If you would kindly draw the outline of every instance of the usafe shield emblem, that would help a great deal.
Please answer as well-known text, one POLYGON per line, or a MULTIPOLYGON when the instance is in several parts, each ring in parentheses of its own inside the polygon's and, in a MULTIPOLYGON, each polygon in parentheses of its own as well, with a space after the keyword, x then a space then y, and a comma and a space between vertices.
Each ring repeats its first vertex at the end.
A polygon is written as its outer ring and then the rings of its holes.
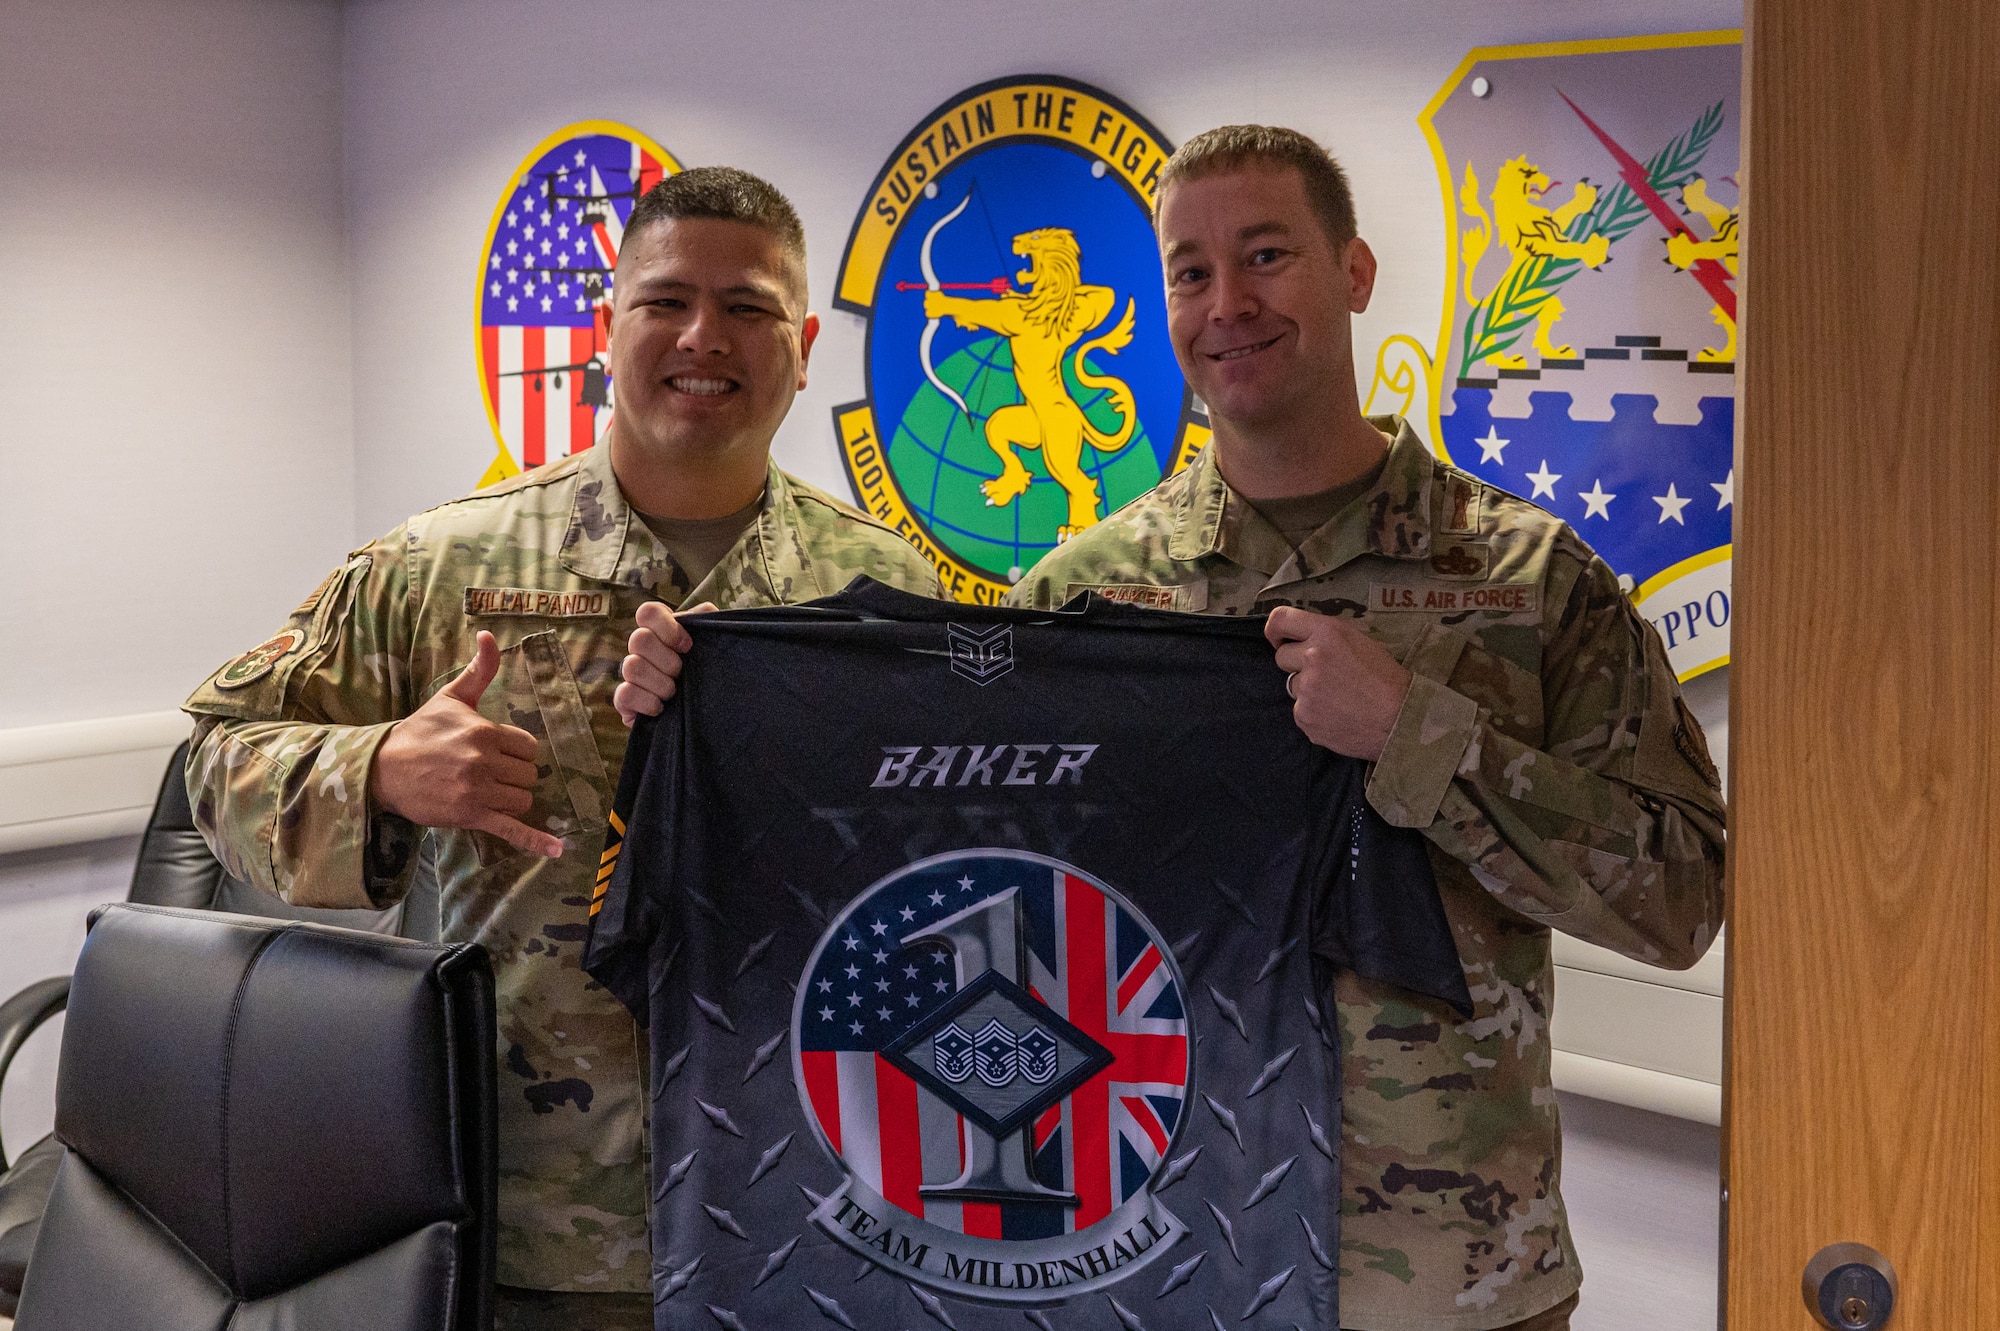
POLYGON ((1185 987, 1171 950, 1129 900, 1069 864, 1019 851, 977 849, 936 856, 891 873, 848 905, 823 934, 800 979, 792 1026, 795 1076, 806 1118, 846 1178, 811 1214, 813 1225, 872 1263, 913 1284, 977 1301, 1033 1307, 1113 1287, 1171 1248, 1187 1229, 1155 1192, 1186 1118, 1192 1065, 1185 987))
POLYGON ((1101 90, 1050 76, 1021 76, 970 88, 937 108, 897 148, 872 186, 852 229, 838 280, 835 304, 868 320, 867 399, 834 410, 845 464, 860 503, 932 558, 952 595, 971 603, 994 604, 1038 558, 1184 465, 1209 437, 1168 342, 1151 202, 1171 146, 1137 113, 1101 90))
POLYGON ((499 451, 478 484, 482 486, 593 446, 611 420, 612 390, 606 356, 606 332, 615 263, 624 222, 639 197, 662 178, 682 169, 673 156, 651 139, 623 125, 595 120, 568 125, 537 144, 510 178, 495 210, 480 261, 476 355, 486 409, 499 451))
MULTIPOLYGON (((1430 394, 1433 443, 1452 462, 1565 518, 1607 560, 1661 636, 1683 680, 1728 662, 1738 256, 1740 33, 1715 33, 1473 50, 1420 116, 1436 160, 1448 224, 1444 311, 1430 394)), ((1378 410, 1406 402, 1431 361, 1406 337, 1385 344, 1372 395, 1378 410)))

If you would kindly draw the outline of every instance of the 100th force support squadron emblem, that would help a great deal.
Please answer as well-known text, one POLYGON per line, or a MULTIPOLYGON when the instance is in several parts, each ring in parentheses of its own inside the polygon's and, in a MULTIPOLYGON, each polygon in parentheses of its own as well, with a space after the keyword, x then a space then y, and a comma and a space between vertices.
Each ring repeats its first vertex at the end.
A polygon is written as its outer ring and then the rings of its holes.
POLYGON ((1035 1307, 1113 1286, 1173 1247, 1187 1228, 1154 1191, 1186 1119, 1192 1064, 1184 985, 1170 948, 1127 899, 1077 868, 1025 852, 980 848, 936 856, 896 871, 862 894, 832 922, 806 964, 793 1014, 794 1074, 805 1116, 845 1178, 811 1213, 814 1226, 871 1262, 916 1285, 980 1302, 1035 1307))
POLYGON ((899 146, 872 186, 849 237, 834 304, 868 319, 868 399, 834 410, 845 465, 860 503, 933 559, 949 592, 968 603, 993 604, 1044 554, 1184 466, 1209 436, 1171 353, 1150 208, 1170 146, 1146 120, 1104 92, 1050 76, 1002 79, 964 91, 938 108, 899 146))

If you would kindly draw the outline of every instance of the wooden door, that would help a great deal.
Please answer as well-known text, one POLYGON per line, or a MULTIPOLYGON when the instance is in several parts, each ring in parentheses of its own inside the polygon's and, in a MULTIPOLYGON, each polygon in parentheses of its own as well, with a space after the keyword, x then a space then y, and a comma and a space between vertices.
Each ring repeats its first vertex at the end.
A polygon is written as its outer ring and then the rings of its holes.
POLYGON ((1750 0, 1746 17, 1747 182, 1731 728, 1732 870, 1725 1088, 1726 1312, 1729 1331, 1790 1331, 1814 1326, 1800 1296, 1800 1271, 1822 1244, 1851 1239, 1878 1247, 1898 1268, 1902 1295, 1891 1328, 1960 1331, 2000 1324, 2000 625, 2000 0, 1750 0))

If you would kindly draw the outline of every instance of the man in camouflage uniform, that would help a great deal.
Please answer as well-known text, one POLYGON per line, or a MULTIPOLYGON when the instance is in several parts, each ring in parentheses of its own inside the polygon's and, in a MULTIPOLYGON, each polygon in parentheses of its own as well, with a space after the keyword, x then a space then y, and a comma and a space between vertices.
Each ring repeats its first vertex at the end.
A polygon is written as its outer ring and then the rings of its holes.
POLYGON ((1349 323, 1371 295, 1375 262, 1357 233, 1344 175, 1320 147, 1292 131, 1232 126, 1190 140, 1162 173, 1157 206, 1172 335, 1187 380, 1209 408, 1216 437, 1188 468, 1046 556, 1011 593, 1013 604, 1051 608, 1082 592, 1212 614, 1264 614, 1304 732, 1322 746, 1373 762, 1367 798, 1388 822, 1424 832, 1477 1010, 1463 1022, 1444 1006, 1344 973, 1336 982, 1345 1073, 1342 1326, 1384 1331, 1566 1328, 1581 1279, 1559 1192, 1560 1130, 1551 1082, 1552 928, 1663 967, 1686 968, 1702 957, 1720 924, 1724 808, 1713 766, 1654 631, 1637 616, 1610 569, 1562 521, 1437 460, 1403 421, 1360 415, 1349 323))
POLYGON ((496 967, 500 1065, 499 1327, 651 1328, 645 1133, 645 1052, 633 1020, 578 966, 608 813, 635 706, 656 710, 673 679, 625 653, 632 634, 685 645, 671 609, 707 602, 723 608, 803 601, 836 592, 858 573, 925 595, 942 594, 932 567, 894 533, 772 466, 768 446, 799 387, 818 320, 806 313, 803 231, 789 204, 762 180, 722 168, 699 168, 664 180, 634 208, 619 257, 609 355, 619 406, 603 445, 423 514, 355 554, 296 610, 278 636, 220 669, 185 705, 198 721, 187 774, 197 822, 229 872, 303 906, 380 908, 406 892, 424 836, 440 882, 440 938, 484 944, 496 967), (645 681, 643 698, 620 679, 627 670, 645 681))

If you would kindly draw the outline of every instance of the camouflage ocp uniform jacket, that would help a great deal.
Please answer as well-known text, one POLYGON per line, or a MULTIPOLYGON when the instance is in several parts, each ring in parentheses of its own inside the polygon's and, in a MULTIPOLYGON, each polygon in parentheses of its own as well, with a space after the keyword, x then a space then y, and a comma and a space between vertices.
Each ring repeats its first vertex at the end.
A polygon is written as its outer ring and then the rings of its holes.
POLYGON ((1213 614, 1261 614, 1286 603, 1354 621, 1413 671, 1414 681, 1366 792, 1385 820, 1425 834, 1477 1011, 1465 1022, 1443 1005, 1344 974, 1337 986, 1344 1073, 1342 1325, 1381 1331, 1484 1331, 1532 1316, 1569 1296, 1582 1280, 1559 1192, 1560 1130, 1551 1082, 1552 928, 1663 967, 1687 968, 1703 955, 1721 922, 1725 809, 1699 728, 1686 708, 1655 632, 1636 615, 1609 568, 1560 520, 1437 460, 1400 420, 1375 422, 1396 435, 1378 483, 1296 550, 1222 479, 1210 449, 1186 469, 1050 554, 1011 593, 1013 603, 1050 608, 1086 590, 1135 603, 1213 614))
POLYGON ((500 1069, 499 1279, 512 1286, 585 1292, 649 1290, 643 1037, 622 1005, 582 973, 579 963, 608 811, 628 736, 610 702, 637 608, 647 600, 732 607, 799 602, 836 592, 859 573, 920 594, 942 595, 932 566, 885 527, 772 467, 761 513, 716 570, 695 587, 623 498, 603 446, 425 513, 356 553, 296 611, 276 638, 224 667, 184 704, 198 722, 187 775, 197 823, 229 872, 303 906, 384 906, 408 889, 421 830, 371 805, 369 766, 387 730, 456 676, 473 657, 478 629, 495 633, 503 663, 479 705, 485 716, 536 735, 539 776, 527 822, 562 836, 566 853, 553 861, 520 852, 489 834, 435 829, 424 852, 439 877, 441 939, 484 943, 496 968, 500 1069))

